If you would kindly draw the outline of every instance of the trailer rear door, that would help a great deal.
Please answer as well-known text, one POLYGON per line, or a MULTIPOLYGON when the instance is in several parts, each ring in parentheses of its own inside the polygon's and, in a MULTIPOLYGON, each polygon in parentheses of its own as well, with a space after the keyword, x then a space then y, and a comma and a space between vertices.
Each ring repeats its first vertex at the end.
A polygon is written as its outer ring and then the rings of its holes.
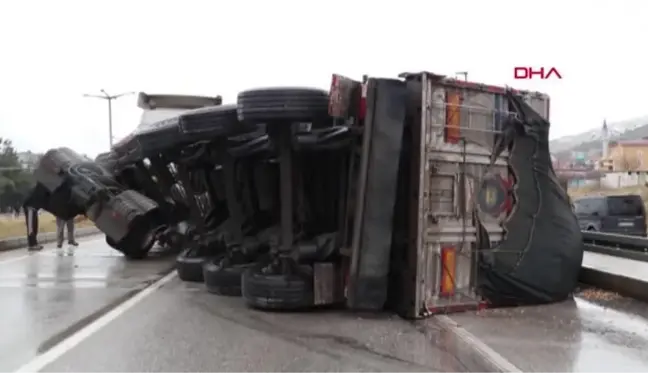
MULTIPOLYGON (((487 240, 493 247, 505 234, 502 224, 509 215, 514 205, 511 192, 514 182, 509 174, 506 151, 492 160, 493 147, 509 114, 504 89, 468 83, 429 73, 405 74, 413 92, 420 93, 420 111, 413 126, 412 137, 411 178, 408 207, 410 224, 404 271, 401 277, 401 290, 404 296, 400 309, 404 317, 417 318, 437 313, 478 308, 482 302, 476 291, 478 249, 487 240)), ((539 112, 548 115, 549 108, 547 96, 525 92, 526 98, 539 112)))

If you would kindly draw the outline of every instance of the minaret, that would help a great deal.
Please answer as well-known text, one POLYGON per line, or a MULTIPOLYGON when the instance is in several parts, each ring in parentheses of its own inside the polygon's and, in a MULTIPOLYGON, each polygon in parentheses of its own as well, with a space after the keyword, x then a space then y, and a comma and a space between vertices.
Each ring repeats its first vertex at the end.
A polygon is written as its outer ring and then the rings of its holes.
POLYGON ((607 159, 608 155, 609 141, 609 134, 608 127, 606 121, 607 120, 604 120, 601 132, 602 148, 602 159, 607 159))

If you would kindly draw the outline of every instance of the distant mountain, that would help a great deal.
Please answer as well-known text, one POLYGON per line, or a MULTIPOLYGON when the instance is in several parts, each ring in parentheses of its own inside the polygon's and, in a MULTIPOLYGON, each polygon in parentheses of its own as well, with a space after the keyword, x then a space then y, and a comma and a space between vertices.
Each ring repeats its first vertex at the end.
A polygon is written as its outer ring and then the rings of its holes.
MULTIPOLYGON (((601 150, 601 126, 575 135, 563 137, 550 141, 550 151, 558 158, 562 158, 569 157, 573 151, 587 153, 593 151, 601 150)), ((614 123, 608 123, 608 129, 610 136, 610 141, 619 140, 627 140, 640 139, 648 136, 648 116, 614 123)))

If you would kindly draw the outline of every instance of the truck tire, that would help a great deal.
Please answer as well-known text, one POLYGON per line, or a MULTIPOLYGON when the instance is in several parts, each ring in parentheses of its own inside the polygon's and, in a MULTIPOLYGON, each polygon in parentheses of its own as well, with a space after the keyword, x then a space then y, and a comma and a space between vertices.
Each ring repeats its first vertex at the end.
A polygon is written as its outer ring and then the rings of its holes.
POLYGON ((108 171, 98 164, 68 148, 62 147, 48 150, 43 156, 34 171, 34 177, 37 183, 37 188, 45 188, 48 193, 47 201, 41 201, 46 209, 54 215, 65 220, 71 219, 78 215, 84 214, 88 200, 85 196, 93 193, 97 189, 119 189, 117 182, 108 171), (77 190, 73 197, 73 190, 77 190))
POLYGON ((183 140, 180 134, 178 117, 173 117, 152 123, 138 126, 133 133, 134 135, 134 142, 130 144, 130 150, 136 149, 133 161, 137 162, 150 155, 156 155, 178 146, 183 145, 183 140))
POLYGON ((117 245, 117 244, 113 239, 108 236, 105 236, 105 241, 107 245, 116 250, 118 250, 117 245))
POLYGON ((237 115, 237 106, 233 104, 227 105, 207 107, 189 111, 180 116, 179 125, 180 132, 186 142, 191 142, 199 140, 210 139, 222 136, 228 136, 248 130, 249 131, 255 129, 255 126, 250 125, 244 126, 239 122, 237 115))
POLYGON ((127 245, 118 245, 114 240, 107 236, 106 235, 105 240, 106 244, 112 248, 122 253, 126 258, 130 260, 141 260, 147 258, 148 254, 155 242, 156 241, 152 241, 147 247, 141 248, 135 248, 123 247, 127 245))
POLYGON ((253 265, 251 259, 239 253, 228 253, 228 255, 211 258, 205 261, 203 268, 203 273, 204 281, 207 291, 218 295, 233 296, 241 296, 241 278, 244 271, 253 265))
POLYGON ((118 249, 127 259, 132 260, 142 260, 148 257, 148 255, 155 243, 154 239, 148 244, 144 246, 134 245, 123 245, 123 247, 119 247, 118 249))
POLYGON ((142 241, 137 241, 133 242, 128 240, 119 244, 117 243, 109 237, 106 237, 106 243, 113 248, 120 252, 124 255, 126 259, 131 260, 142 260, 147 258, 150 251, 157 241, 153 238, 142 241))
POLYGON ((249 90, 239 93, 237 100, 237 108, 238 118, 241 122, 252 123, 283 122, 290 124, 294 122, 316 122, 328 120, 328 92, 323 90, 310 88, 274 87, 272 88, 262 88, 249 90))
POLYGON ((250 267, 243 273, 241 283, 243 297, 248 305, 254 308, 274 310, 295 310, 309 308, 314 306, 313 275, 312 267, 308 265, 299 265, 293 260, 289 258, 279 258, 269 262, 260 262, 250 267))
POLYGON ((86 214, 107 237, 106 243, 122 253, 129 259, 137 260, 146 258, 149 251, 155 243, 158 234, 164 227, 159 211, 159 206, 147 197, 133 190, 126 190, 115 196, 108 196, 106 200, 99 198, 96 203, 92 204, 86 214))
POLYGON ((118 156, 114 152, 110 151, 110 152, 101 153, 95 158, 95 162, 97 163, 111 173, 115 173, 117 164, 118 156))
POLYGON ((184 250, 176 258, 176 268, 179 278, 184 281, 191 282, 204 282, 203 271, 203 265, 207 257, 198 255, 198 250, 192 247, 184 250))

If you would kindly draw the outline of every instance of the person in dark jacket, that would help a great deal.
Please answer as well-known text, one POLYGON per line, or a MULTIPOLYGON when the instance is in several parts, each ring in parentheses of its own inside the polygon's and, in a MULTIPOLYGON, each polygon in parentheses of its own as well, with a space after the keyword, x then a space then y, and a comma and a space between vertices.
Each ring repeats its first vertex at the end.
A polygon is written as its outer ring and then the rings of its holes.
POLYGON ((23 207, 25 214, 27 232, 28 250, 33 251, 40 250, 44 247, 38 243, 37 235, 38 235, 38 211, 45 206, 49 198, 49 194, 46 188, 40 184, 37 184, 30 192, 24 202, 23 207))
POLYGON ((43 246, 38 243, 37 235, 38 233, 38 222, 39 224, 38 215, 38 209, 25 205, 24 208, 27 229, 27 233, 28 251, 42 250, 43 246))

